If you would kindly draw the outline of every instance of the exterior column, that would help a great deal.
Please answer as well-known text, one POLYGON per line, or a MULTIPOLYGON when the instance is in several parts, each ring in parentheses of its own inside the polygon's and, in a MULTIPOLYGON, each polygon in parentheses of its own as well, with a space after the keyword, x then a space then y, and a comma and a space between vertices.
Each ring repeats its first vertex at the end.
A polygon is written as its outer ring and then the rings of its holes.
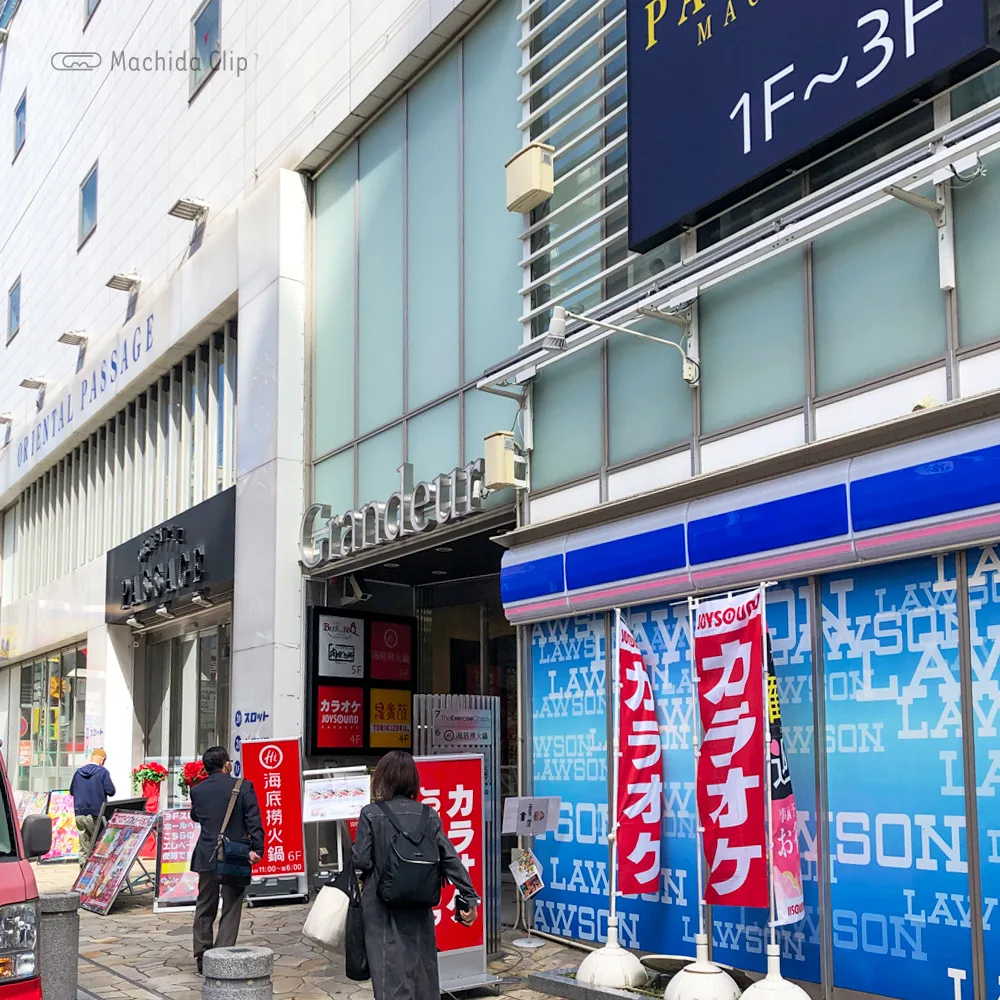
POLYGON ((135 662, 132 631, 128 626, 106 625, 89 631, 87 638, 87 680, 85 748, 87 752, 97 746, 103 746, 108 755, 107 766, 116 787, 116 798, 128 798, 131 794, 130 776, 132 768, 143 760, 142 729, 136 714, 144 709, 142 701, 135 698, 135 662))
POLYGON ((302 656, 301 649, 302 579, 298 561, 298 527, 303 507, 303 468, 305 397, 304 375, 309 211, 305 178, 284 169, 262 186, 238 211, 239 306, 238 325, 235 567, 230 735, 235 760, 242 739, 301 736, 302 729, 302 656))

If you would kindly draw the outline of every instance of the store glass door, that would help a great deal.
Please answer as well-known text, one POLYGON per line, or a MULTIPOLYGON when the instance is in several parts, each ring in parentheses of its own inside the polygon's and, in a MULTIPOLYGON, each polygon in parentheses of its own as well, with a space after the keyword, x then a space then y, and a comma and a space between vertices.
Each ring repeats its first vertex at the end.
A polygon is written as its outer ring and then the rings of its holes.
POLYGON ((161 763, 171 773, 161 789, 161 808, 184 803, 177 783, 177 778, 184 764, 198 759, 210 746, 228 744, 229 695, 231 670, 230 625, 226 623, 149 643, 146 650, 146 705, 144 729, 144 760, 161 763))

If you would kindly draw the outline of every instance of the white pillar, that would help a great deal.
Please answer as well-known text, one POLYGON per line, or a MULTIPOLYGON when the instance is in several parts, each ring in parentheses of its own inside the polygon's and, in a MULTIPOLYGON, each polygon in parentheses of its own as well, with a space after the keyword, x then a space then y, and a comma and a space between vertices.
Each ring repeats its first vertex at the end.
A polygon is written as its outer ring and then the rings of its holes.
POLYGON ((303 505, 304 366, 309 212, 305 179, 293 171, 281 170, 256 191, 238 211, 239 301, 238 325, 235 584, 234 588, 231 738, 294 737, 301 735, 303 695, 301 649, 302 578, 298 563, 298 527, 303 505))
POLYGON ((132 630, 127 626, 105 625, 87 632, 87 688, 86 711, 88 732, 87 749, 102 745, 108 756, 107 765, 115 785, 117 799, 131 796, 130 772, 142 759, 142 732, 138 715, 143 705, 135 703, 135 662, 132 630))

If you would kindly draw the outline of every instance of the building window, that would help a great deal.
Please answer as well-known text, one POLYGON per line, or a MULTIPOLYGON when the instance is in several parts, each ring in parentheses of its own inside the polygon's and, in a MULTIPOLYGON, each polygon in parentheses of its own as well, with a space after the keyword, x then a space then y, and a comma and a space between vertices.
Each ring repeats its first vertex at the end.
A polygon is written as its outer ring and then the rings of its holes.
POLYGON ((85 27, 100 4, 101 0, 85 0, 85 27))
POLYGON ((80 186, 79 239, 79 247, 83 245, 96 228, 97 220, 98 167, 96 163, 80 186))
POLYGON ((8 309, 7 342, 9 343, 19 331, 20 323, 21 288, 21 279, 20 275, 8 292, 8 309))
POLYGON ((220 25, 220 0, 206 0, 199 9, 192 22, 192 58, 191 97, 195 95, 218 66, 219 53, 221 52, 220 25))
POLYGON ((16 158, 25 142, 26 136, 26 90, 15 108, 14 119, 14 158, 16 158))

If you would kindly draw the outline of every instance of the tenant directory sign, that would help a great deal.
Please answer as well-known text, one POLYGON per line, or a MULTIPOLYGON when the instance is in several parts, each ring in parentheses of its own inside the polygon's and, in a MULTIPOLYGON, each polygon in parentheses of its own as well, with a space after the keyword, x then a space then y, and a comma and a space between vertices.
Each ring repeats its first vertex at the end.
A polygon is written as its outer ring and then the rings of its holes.
POLYGON ((416 622, 412 619, 329 608, 310 609, 308 663, 308 751, 311 755, 332 753, 347 754, 393 749, 409 749, 413 746, 412 704, 415 675, 416 622))

